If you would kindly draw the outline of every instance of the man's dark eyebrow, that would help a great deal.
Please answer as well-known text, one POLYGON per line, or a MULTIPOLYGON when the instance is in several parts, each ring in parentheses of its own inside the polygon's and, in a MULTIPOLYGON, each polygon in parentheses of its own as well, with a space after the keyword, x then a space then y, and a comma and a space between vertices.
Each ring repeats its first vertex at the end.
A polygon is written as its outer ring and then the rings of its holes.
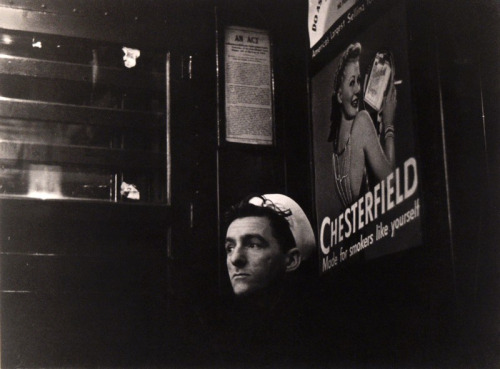
MULTIPOLYGON (((257 238, 262 242, 264 246, 268 246, 269 244, 269 242, 263 237, 259 234, 245 234, 242 238, 244 243, 248 243, 252 238, 257 238)), ((236 240, 234 238, 230 237, 226 237, 225 239, 225 243, 229 242, 234 243, 236 243, 236 240)))
POLYGON ((263 237, 259 234, 246 234, 243 238, 244 243, 245 243, 249 242, 252 238, 256 238, 260 240, 263 244, 263 245, 268 246, 269 244, 269 242, 263 237))

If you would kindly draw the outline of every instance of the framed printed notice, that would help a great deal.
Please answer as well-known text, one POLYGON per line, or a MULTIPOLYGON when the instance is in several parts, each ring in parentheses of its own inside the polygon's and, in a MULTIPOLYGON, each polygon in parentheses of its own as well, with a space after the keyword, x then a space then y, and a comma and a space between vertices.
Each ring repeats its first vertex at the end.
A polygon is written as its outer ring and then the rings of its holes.
POLYGON ((273 145, 274 139, 274 123, 272 77, 271 52, 271 45, 268 31, 232 26, 228 26, 225 30, 224 52, 225 62, 224 66, 225 70, 225 138, 227 142, 231 142, 258 145, 273 145))

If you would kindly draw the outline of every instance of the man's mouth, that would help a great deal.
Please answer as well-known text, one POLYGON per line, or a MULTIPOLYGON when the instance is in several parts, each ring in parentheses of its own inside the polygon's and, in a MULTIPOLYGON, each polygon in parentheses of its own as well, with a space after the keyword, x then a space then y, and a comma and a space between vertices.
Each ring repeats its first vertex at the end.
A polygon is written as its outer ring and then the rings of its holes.
POLYGON ((244 278, 250 275, 247 273, 235 273, 234 275, 233 273, 232 279, 235 279, 244 278))

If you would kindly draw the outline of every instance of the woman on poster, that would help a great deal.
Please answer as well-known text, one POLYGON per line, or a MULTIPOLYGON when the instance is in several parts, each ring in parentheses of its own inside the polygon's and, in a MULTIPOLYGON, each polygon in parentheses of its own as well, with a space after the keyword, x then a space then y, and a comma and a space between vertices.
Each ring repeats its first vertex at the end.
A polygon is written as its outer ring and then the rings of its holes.
POLYGON ((394 139, 394 115, 396 107, 396 92, 394 84, 394 67, 392 66, 384 100, 379 113, 381 118, 381 137, 379 138, 377 130, 369 113, 365 109, 359 110, 362 103, 362 93, 359 60, 361 52, 361 43, 356 43, 350 45, 341 56, 334 79, 334 88, 332 96, 331 117, 331 126, 328 141, 333 142, 333 166, 335 186, 344 210, 358 199, 362 194, 368 190, 367 173, 371 173, 378 181, 385 179, 395 166, 394 139))

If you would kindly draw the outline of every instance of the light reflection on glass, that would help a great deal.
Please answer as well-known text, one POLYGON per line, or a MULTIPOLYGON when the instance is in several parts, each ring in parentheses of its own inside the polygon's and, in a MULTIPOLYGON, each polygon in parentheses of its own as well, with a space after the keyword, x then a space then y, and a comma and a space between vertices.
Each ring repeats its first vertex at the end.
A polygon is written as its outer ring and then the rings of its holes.
POLYGON ((0 195, 26 196, 31 198, 52 199, 72 198, 79 199, 88 199, 112 201, 114 196, 113 189, 113 176, 98 169, 87 168, 67 167, 56 165, 34 164, 23 164, 10 166, 3 165, 0 169, 0 195))
POLYGON ((28 196, 31 197, 46 199, 53 199, 62 198, 61 183, 62 174, 60 166, 43 165, 29 164, 29 175, 28 196))
POLYGON ((4 34, 2 37, 2 43, 6 45, 11 45, 13 42, 12 38, 8 35, 4 34))

